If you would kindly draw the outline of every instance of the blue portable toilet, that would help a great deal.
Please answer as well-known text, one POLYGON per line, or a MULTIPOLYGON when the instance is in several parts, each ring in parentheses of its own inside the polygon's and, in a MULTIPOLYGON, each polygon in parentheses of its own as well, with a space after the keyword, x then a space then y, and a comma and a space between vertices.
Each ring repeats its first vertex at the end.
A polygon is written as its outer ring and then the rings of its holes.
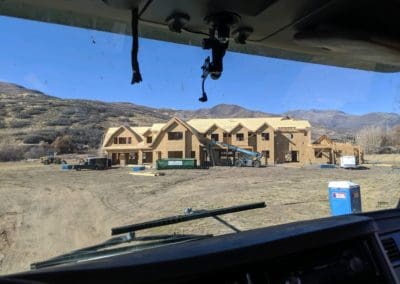
POLYGON ((361 198, 360 187, 358 184, 348 181, 333 181, 329 183, 328 188, 331 213, 334 216, 348 214, 357 213, 361 212, 361 198))

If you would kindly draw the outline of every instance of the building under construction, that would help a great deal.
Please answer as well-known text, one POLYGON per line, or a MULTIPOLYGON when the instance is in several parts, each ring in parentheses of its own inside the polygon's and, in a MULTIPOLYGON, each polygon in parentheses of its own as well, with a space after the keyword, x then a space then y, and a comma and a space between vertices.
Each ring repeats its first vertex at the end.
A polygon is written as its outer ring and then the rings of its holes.
POLYGON ((187 122, 175 117, 165 123, 156 123, 147 127, 135 127, 123 126, 110 128, 105 132, 103 147, 106 155, 112 160, 113 164, 154 164, 158 159, 173 158, 196 158, 198 166, 208 162, 212 157, 212 162, 218 165, 231 164, 232 159, 234 160, 236 154, 225 147, 214 143, 210 150, 210 140, 224 143, 262 154, 261 165, 270 165, 282 163, 299 163, 303 164, 320 163, 336 163, 338 155, 357 154, 360 159, 361 152, 357 146, 347 146, 342 149, 342 145, 327 145, 323 139, 312 143, 311 138, 311 124, 305 120, 297 120, 287 117, 235 118, 213 119, 192 119, 187 122))

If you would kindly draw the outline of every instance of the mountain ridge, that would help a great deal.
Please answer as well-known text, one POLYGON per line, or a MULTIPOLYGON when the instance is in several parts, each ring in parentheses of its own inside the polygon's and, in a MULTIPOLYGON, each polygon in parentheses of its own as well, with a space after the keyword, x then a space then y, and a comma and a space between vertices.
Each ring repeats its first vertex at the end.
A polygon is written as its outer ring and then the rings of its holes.
POLYGON ((308 119, 313 127, 313 138, 326 134, 335 138, 342 138, 352 136, 360 129, 372 125, 389 128, 400 125, 400 115, 395 113, 375 112, 361 115, 349 114, 339 110, 320 110, 316 109, 304 110, 292 110, 279 114, 251 110, 237 105, 227 104, 221 104, 208 108, 202 108, 195 110, 183 110, 167 108, 155 108, 124 102, 104 102, 96 100, 78 99, 64 99, 49 95, 37 90, 32 90, 16 84, 0 82, 0 135, 10 137, 22 143, 37 143, 41 140, 51 143, 58 135, 79 135, 85 137, 79 142, 94 147, 99 144, 105 128, 117 125, 145 126, 160 122, 164 122, 174 116, 187 120, 193 118, 222 118, 235 117, 288 116, 298 119, 308 119))

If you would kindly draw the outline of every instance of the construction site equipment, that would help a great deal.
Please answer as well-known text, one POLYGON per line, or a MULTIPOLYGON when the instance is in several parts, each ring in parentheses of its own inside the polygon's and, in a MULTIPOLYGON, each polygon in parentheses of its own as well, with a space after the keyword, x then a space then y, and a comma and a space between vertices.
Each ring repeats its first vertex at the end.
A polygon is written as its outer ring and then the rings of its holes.
POLYGON ((74 165, 73 168, 78 171, 83 170, 81 169, 98 170, 103 170, 107 169, 111 167, 111 160, 106 158, 90 157, 91 158, 87 158, 82 164, 74 165))
POLYGON ((356 166, 356 160, 355 156, 344 156, 340 157, 340 167, 343 168, 355 168, 356 166))
POLYGON ((359 185, 349 181, 333 181, 329 183, 328 188, 331 213, 334 216, 361 212, 361 198, 360 187, 359 185))
POLYGON ((215 166, 215 158, 213 154, 212 147, 212 146, 217 145, 224 147, 234 152, 238 153, 238 159, 235 160, 234 165, 237 167, 257 167, 257 168, 261 166, 261 159, 263 156, 263 154, 258 152, 253 151, 242 148, 229 144, 213 140, 211 140, 209 149, 210 155, 210 160, 211 158, 213 163, 215 166))
POLYGON ((181 159, 173 158, 175 159, 170 158, 172 159, 161 159, 157 160, 156 165, 157 170, 162 169, 195 169, 197 166, 197 161, 196 159, 188 158, 181 159))
POLYGON ((55 156, 55 154, 49 154, 46 156, 44 156, 40 158, 42 164, 43 163, 44 165, 57 164, 61 164, 63 162, 61 158, 55 156))

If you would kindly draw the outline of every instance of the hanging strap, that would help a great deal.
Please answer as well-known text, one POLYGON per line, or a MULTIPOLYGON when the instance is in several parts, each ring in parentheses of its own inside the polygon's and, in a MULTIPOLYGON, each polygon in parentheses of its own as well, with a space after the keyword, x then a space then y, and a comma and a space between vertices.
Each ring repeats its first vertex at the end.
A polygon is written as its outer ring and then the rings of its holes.
POLYGON ((138 83, 142 81, 142 77, 140 71, 138 60, 138 51, 139 47, 138 32, 138 20, 139 22, 138 8, 133 8, 132 11, 131 28, 132 26, 132 46, 131 55, 132 71, 133 71, 131 84, 133 84, 138 83))

